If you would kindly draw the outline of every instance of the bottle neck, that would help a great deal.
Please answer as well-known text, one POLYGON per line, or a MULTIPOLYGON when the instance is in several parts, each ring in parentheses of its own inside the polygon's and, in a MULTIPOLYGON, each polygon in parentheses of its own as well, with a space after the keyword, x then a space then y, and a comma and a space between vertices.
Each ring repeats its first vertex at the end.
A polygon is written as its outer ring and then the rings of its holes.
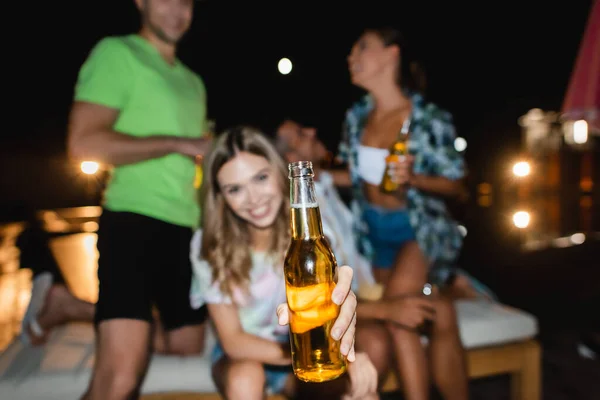
POLYGON ((404 122, 402 127, 398 134, 395 142, 391 145, 389 150, 391 154, 402 155, 407 154, 407 144, 409 132, 411 121, 410 115, 404 122))
POLYGON ((318 238, 323 236, 323 231, 321 218, 317 200, 312 168, 306 173, 291 174, 290 179, 290 219, 292 239, 301 239, 305 240, 318 238))
POLYGON ((410 130, 411 120, 411 116, 409 115, 404 121, 400 131, 398 132, 397 141, 406 141, 410 130))

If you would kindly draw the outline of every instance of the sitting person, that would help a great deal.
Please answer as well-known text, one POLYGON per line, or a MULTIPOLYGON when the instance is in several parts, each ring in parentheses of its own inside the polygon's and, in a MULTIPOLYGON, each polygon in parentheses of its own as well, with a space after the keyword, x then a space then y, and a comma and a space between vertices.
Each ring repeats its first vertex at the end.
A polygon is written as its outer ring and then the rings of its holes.
MULTIPOLYGON (((347 110, 338 157, 348 165, 346 179, 338 182, 352 185, 352 210, 354 214, 354 237, 359 249, 372 263, 376 280, 385 285, 384 298, 407 302, 424 300, 418 298, 427 283, 444 285, 446 276, 437 274, 438 267, 446 268, 454 265, 462 247, 463 238, 446 205, 446 200, 460 198, 464 193, 464 158, 454 148, 455 130, 450 113, 424 98, 425 76, 401 33, 390 27, 366 29, 354 44, 348 57, 348 68, 352 84, 366 91, 366 95, 347 110), (392 158, 389 149, 400 139, 405 142, 405 156, 392 158), (394 184, 382 190, 384 175, 394 184)), ((465 356, 458 333, 453 303, 440 299, 435 319, 430 346, 432 362, 430 367, 419 336, 411 329, 398 329, 407 323, 381 324, 378 318, 362 328, 362 334, 370 336, 363 343, 372 344, 387 340, 396 348, 396 369, 401 372, 402 384, 408 400, 424 399, 428 397, 430 374, 446 400, 468 398, 468 389, 465 356)), ((384 348, 378 360, 370 353, 376 366, 389 362, 389 352, 384 348)), ((428 306, 420 313, 432 318, 428 306)), ((379 308, 374 307, 371 316, 375 318, 379 308)))
POLYGON ((344 398, 368 399, 376 398, 377 376, 374 368, 366 355, 356 354, 353 348, 356 298, 350 290, 353 270, 345 265, 338 269, 338 282, 332 296, 334 302, 341 305, 339 315, 332 329, 332 338, 341 340, 341 353, 347 356, 350 386, 346 388, 346 377, 317 385, 303 384, 292 375, 289 336, 288 329, 281 327, 288 319, 283 271, 283 257, 290 242, 289 213, 287 168, 274 147, 260 132, 244 127, 225 132, 216 141, 212 150, 204 161, 202 200, 207 213, 203 216, 202 228, 195 233, 192 241, 190 258, 193 265, 194 277, 190 297, 193 306, 198 308, 206 304, 217 333, 218 341, 212 355, 213 366, 212 375, 219 392, 227 399, 263 399, 265 390, 290 396, 338 398, 345 392, 344 398))
MULTIPOLYGON (((70 322, 86 322, 93 323, 96 308, 96 304, 76 297, 67 286, 49 244, 50 236, 44 229, 42 222, 34 213, 30 212, 26 221, 27 226, 17 241, 17 246, 20 250, 20 267, 31 269, 33 274, 30 300, 21 325, 21 331, 19 338, 22 343, 33 346, 40 346, 45 344, 54 328, 70 322)), ((189 346, 185 342, 177 343, 177 335, 168 343, 158 312, 154 311, 153 316, 153 351, 157 353, 179 355, 192 355, 201 354, 203 350, 203 342, 195 346, 189 346)))
MULTIPOLYGON (((45 344, 54 328, 70 322, 84 322, 93 323, 96 308, 96 304, 76 297, 68 288, 57 261, 50 247, 50 235, 45 230, 43 223, 33 210, 25 209, 25 228, 18 238, 16 245, 20 251, 20 267, 32 270, 32 284, 30 300, 21 324, 19 339, 23 344, 34 346, 40 346, 45 344)), ((152 350, 157 353, 170 355, 197 355, 203 353, 203 337, 199 338, 196 343, 181 341, 177 335, 168 340, 158 312, 153 310, 153 325, 152 350)))
POLYGON ((50 235, 45 229, 42 221, 34 210, 28 210, 25 222, 25 229, 18 238, 16 244, 20 251, 20 267, 32 270, 32 286, 30 300, 23 319, 19 339, 25 344, 36 346, 44 344, 53 328, 62 324, 72 321, 81 321, 92 322, 94 317, 95 305, 89 302, 77 298, 68 290, 56 259, 50 247, 50 235))
POLYGON ((302 125, 292 120, 286 120, 277 127, 275 142, 276 147, 287 162, 304 161, 311 161, 313 165, 315 189, 323 222, 324 233, 330 243, 339 262, 353 266, 354 272, 353 290, 357 290, 360 298, 360 290, 373 290, 376 283, 369 263, 357 250, 352 240, 347 240, 348 233, 352 231, 352 214, 346 206, 334 185, 332 175, 321 167, 322 162, 327 155, 327 151, 322 141, 318 139, 315 128, 302 125))
MULTIPOLYGON (((347 265, 354 265, 356 290, 362 291, 367 297, 372 297, 382 290, 381 285, 375 283, 370 265, 366 259, 358 250, 354 242, 350 240, 341 240, 343 236, 352 231, 354 225, 353 220, 354 216, 342 199, 335 184, 335 171, 331 171, 319 166, 329 164, 321 161, 327 158, 328 153, 325 146, 318 136, 315 127, 305 126, 293 120, 285 120, 277 127, 275 142, 278 150, 287 161, 307 160, 312 161, 315 171, 315 182, 318 198, 323 200, 321 207, 322 219, 330 221, 326 224, 333 228, 331 239, 339 238, 340 248, 333 246, 351 257, 341 257, 347 265), (367 268, 362 267, 366 262, 367 268), (368 290, 373 293, 367 294, 368 290)), ((484 284, 462 269, 454 267, 445 267, 435 271, 440 278, 436 282, 444 281, 441 287, 445 294, 455 299, 481 298, 496 300, 496 295, 484 284)))
MULTIPOLYGON (((325 153, 323 143, 317 138, 315 129, 304 127, 294 121, 285 121, 278 129, 276 137, 277 147, 290 162, 301 160, 312 161, 315 168, 315 183, 324 226, 334 227, 333 232, 326 233, 331 243, 338 261, 356 266, 355 273, 357 279, 359 297, 375 300, 366 302, 359 301, 357 308, 358 326, 356 347, 365 350, 376 365, 380 378, 385 378, 394 356, 399 360, 405 360, 406 347, 401 345, 402 337, 398 332, 415 331, 426 320, 434 320, 430 338, 431 348, 431 360, 435 381, 442 393, 450 393, 454 391, 455 379, 460 379, 464 372, 452 370, 458 363, 464 365, 455 312, 449 299, 441 297, 401 296, 391 295, 402 278, 401 271, 393 268, 386 287, 375 285, 369 262, 359 253, 353 241, 344 238, 352 229, 353 216, 341 199, 333 183, 333 179, 329 173, 319 168, 319 161, 325 153), (398 330, 399 326, 407 329, 398 330)), ((470 294, 479 295, 467 276, 456 272, 467 285, 463 288, 470 294)), ((405 376, 411 373, 409 368, 400 371, 405 376)), ((421 347, 420 341, 417 346, 421 347)))

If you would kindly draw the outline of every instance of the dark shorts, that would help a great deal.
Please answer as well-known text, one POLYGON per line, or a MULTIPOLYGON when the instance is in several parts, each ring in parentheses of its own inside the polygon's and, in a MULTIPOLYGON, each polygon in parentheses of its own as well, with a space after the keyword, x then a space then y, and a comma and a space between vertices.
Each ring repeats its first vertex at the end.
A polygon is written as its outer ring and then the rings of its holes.
POLYGON ((397 255, 402 246, 408 242, 416 240, 415 235, 410 223, 407 211, 403 209, 399 210, 389 210, 373 205, 368 205, 363 213, 363 220, 367 224, 369 232, 368 237, 373 247, 374 254, 373 267, 389 269, 393 267, 395 263, 397 255))
POLYGON ((189 295, 192 276, 192 269, 189 257, 191 240, 193 232, 191 228, 176 225, 142 215, 128 212, 115 212, 104 209, 99 221, 98 242, 99 259, 98 263, 99 295, 96 309, 95 322, 119 318, 142 320, 151 322, 153 305, 157 307, 165 331, 203 323, 207 317, 206 306, 196 310, 191 307, 189 295))

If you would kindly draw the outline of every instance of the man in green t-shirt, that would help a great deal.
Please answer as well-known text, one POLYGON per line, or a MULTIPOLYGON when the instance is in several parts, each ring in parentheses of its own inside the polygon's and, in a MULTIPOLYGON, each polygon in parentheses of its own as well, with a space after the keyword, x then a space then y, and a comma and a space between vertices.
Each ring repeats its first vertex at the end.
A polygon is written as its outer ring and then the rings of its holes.
POLYGON ((191 353, 202 349, 206 310, 192 310, 189 300, 191 273, 189 250, 192 230, 198 223, 200 211, 194 186, 195 157, 203 155, 210 145, 209 140, 202 137, 206 127, 206 94, 202 79, 176 58, 176 44, 189 28, 193 12, 193 0, 135 0, 143 18, 140 34, 104 38, 95 46, 79 73, 69 127, 68 148, 71 156, 79 160, 92 160, 113 166, 110 180, 105 191, 98 238, 99 261, 98 265, 99 293, 95 316, 98 333, 96 363, 86 399, 120 399, 136 397, 145 374, 152 340, 152 306, 158 309, 164 332, 166 350, 172 353, 191 353))

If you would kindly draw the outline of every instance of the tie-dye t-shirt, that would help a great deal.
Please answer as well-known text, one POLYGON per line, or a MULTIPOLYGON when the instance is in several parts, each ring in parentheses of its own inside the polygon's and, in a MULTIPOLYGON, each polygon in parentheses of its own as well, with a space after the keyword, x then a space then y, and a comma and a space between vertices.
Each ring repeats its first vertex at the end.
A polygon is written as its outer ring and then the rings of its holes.
MULTIPOLYGON (((286 302, 285 285, 281 260, 276 260, 265 253, 253 252, 252 257, 253 266, 250 273, 249 294, 245 295, 240 291, 234 291, 235 302, 238 306, 238 312, 241 324, 245 332, 270 340, 279 341, 281 336, 289 334, 288 327, 278 325, 276 310, 278 305, 286 302)), ((205 304, 233 304, 232 299, 228 294, 221 291, 218 282, 212 282, 212 269, 208 262, 200 259, 200 250, 202 231, 197 229, 191 242, 190 257, 193 269, 193 275, 190 295, 191 307, 198 308, 205 304)))

